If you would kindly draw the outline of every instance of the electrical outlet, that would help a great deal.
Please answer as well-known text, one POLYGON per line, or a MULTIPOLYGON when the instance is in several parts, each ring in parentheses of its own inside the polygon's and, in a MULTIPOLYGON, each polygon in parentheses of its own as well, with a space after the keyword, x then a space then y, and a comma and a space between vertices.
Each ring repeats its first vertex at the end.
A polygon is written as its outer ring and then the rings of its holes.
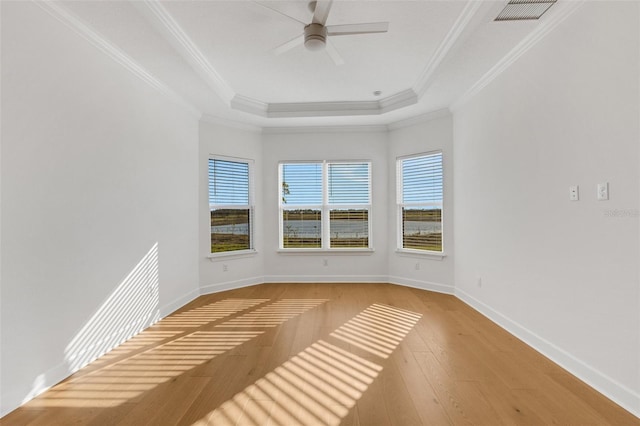
POLYGON ((482 287, 482 279, 480 276, 477 280, 477 287, 480 288, 482 287))
POLYGON ((418 262, 416 263, 415 264, 415 270, 420 270, 420 263, 418 262))
POLYGON ((228 266, 227 264, 223 264, 222 266, 223 272, 227 272, 228 270, 228 266))
POLYGON ((328 259, 323 259, 323 265, 324 267, 328 267, 328 259))
POLYGON ((579 199, 579 188, 576 184, 575 186, 570 186, 569 189, 569 200, 572 201, 578 201, 579 199))
POLYGON ((598 184, 597 185, 597 199, 602 201, 603 200, 607 200, 609 199, 608 188, 608 183, 600 183, 598 184))

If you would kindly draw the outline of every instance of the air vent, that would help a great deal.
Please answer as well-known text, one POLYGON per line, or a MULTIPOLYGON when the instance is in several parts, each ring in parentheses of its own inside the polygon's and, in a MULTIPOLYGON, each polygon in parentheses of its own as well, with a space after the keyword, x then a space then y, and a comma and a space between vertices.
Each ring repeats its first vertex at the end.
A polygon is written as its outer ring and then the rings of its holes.
POLYGON ((495 19, 495 21, 533 20, 538 19, 557 1, 555 0, 510 0, 509 2, 495 19))

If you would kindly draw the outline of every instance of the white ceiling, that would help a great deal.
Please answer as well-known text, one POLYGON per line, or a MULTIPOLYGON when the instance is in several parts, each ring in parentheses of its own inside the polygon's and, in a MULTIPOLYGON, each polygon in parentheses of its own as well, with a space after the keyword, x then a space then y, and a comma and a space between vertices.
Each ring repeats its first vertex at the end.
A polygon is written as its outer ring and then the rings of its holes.
POLYGON ((530 42, 564 12, 566 4, 561 0, 538 21, 500 22, 492 21, 507 1, 373 1, 334 0, 326 25, 389 21, 388 33, 329 37, 346 63, 337 66, 325 51, 308 51, 301 45, 280 55, 273 53, 274 48, 302 33, 304 25, 267 8, 276 9, 300 21, 309 22, 312 14, 304 1, 264 1, 261 5, 251 1, 210 1, 73 1, 56 3, 54 12, 74 28, 128 67, 187 105, 198 114, 261 127, 344 125, 384 125, 450 107, 470 92, 485 77, 530 42), (373 91, 382 91, 382 96, 375 96, 373 91))

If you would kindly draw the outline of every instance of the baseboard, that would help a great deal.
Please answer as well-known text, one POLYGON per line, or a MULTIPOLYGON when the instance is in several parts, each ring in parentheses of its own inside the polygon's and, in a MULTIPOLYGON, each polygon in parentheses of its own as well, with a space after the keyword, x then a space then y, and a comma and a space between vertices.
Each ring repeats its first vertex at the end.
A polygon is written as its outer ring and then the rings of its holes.
POLYGON ((258 277, 253 277, 244 279, 213 284, 202 286, 200 288, 200 295, 210 294, 219 292, 224 291, 232 290, 255 285, 264 284, 264 277, 260 276, 258 277))
POLYGON ((330 283, 384 283, 388 282, 388 276, 368 275, 271 275, 264 277, 264 282, 267 283, 330 283))
POLYGON ((455 295, 462 301, 481 313, 486 317, 524 342, 611 400, 636 416, 640 418, 640 394, 613 379, 582 361, 556 345, 490 307, 459 288, 455 288, 455 295))
POLYGON ((201 295, 199 288, 196 288, 184 295, 161 307, 159 311, 160 318, 164 318, 177 310, 201 295))
POLYGON ((395 276, 389 276, 387 281, 391 284, 404 286, 423 290, 430 291, 452 295, 454 294, 454 287, 450 285, 425 281, 409 279, 395 276))
POLYGON ((21 391, 7 392, 2 392, 0 406, 0 417, 3 417, 27 402, 41 394, 74 373, 69 371, 67 363, 63 361, 54 367, 39 375, 33 381, 30 389, 21 391))

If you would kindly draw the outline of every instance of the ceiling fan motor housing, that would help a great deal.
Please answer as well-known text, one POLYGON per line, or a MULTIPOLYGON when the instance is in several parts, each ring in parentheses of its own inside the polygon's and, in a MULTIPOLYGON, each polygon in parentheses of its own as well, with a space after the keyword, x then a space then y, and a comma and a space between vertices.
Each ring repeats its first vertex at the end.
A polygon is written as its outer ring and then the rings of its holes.
POLYGON ((307 49, 313 51, 317 50, 321 50, 325 46, 326 42, 327 32, 326 27, 320 24, 315 23, 311 23, 304 28, 304 44, 307 49))

